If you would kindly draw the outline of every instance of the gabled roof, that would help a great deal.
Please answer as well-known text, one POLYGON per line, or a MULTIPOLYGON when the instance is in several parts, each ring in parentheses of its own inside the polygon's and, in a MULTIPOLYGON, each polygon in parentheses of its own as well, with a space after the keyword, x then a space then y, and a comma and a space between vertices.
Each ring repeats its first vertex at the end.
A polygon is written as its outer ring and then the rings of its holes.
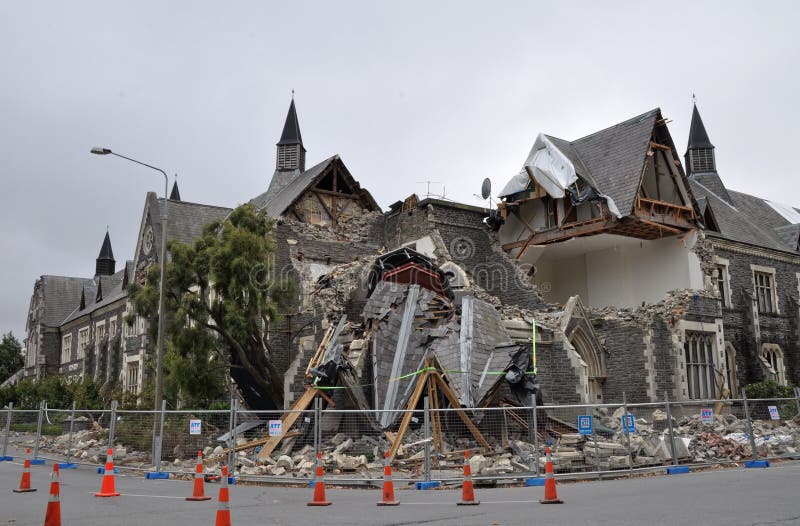
POLYGON ((302 139, 298 122, 294 100, 292 99, 280 140, 276 145, 291 145, 300 144, 302 147, 302 139))
POLYGON ((704 172, 702 173, 693 173, 689 178, 697 181, 714 193, 719 197, 729 203, 733 203, 729 194, 717 172, 704 172))
POLYGON ((689 137, 687 149, 701 149, 714 148, 713 144, 711 143, 695 103, 693 110, 691 121, 689 137))
MULTIPOLYGON (((338 162, 347 171, 338 154, 328 158, 307 170, 299 174, 277 193, 272 192, 272 187, 266 192, 249 201, 258 209, 265 209, 269 217, 276 218, 284 214, 289 207, 303 195, 308 188, 316 184, 324 175, 327 168, 338 162)), ((354 191, 360 196, 366 199, 375 210, 381 210, 368 191, 359 187, 357 182, 353 180, 356 187, 354 191)))
POLYGON ((621 213, 628 216, 633 210, 634 202, 640 186, 642 170, 655 124, 661 117, 660 109, 656 108, 648 112, 572 142, 573 145, 602 193, 611 197, 621 213))
MULTIPOLYGON (((184 201, 169 201, 168 208, 168 220, 167 225, 168 241, 178 241, 184 243, 191 244, 202 235, 203 228, 210 222, 223 219, 233 210, 230 208, 184 201)), ((151 211, 156 244, 155 246, 160 247, 161 237, 161 216, 164 204, 164 198, 156 199, 156 209, 151 211)))
POLYGON ((64 325, 101 308, 122 299, 126 298, 128 292, 124 289, 125 279, 125 272, 132 272, 132 262, 126 262, 125 268, 110 276, 98 276, 84 285, 82 292, 85 301, 84 308, 80 309, 80 303, 75 303, 72 310, 58 325, 64 325))
POLYGON ((45 326, 54 327, 59 326, 66 316, 77 307, 84 287, 94 283, 94 279, 86 278, 45 275, 41 277, 44 313, 40 320, 45 326))
POLYGON ((797 252, 797 245, 791 243, 791 224, 771 207, 762 199, 741 192, 728 191, 731 198, 730 203, 723 199, 713 191, 705 186, 697 178, 692 178, 690 182, 692 190, 697 198, 705 198, 707 202, 712 208, 719 228, 719 232, 706 232, 711 237, 717 237, 761 247, 786 252, 797 252))

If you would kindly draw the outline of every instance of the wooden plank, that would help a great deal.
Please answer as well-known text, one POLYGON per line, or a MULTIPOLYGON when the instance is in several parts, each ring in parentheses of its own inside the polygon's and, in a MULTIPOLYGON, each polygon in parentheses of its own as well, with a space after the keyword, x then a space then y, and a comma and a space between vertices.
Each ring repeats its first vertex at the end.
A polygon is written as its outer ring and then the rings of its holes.
POLYGON ((406 411, 402 420, 395 439, 392 444, 390 452, 390 462, 393 460, 399 448, 410 423, 413 414, 412 412, 418 403, 429 377, 431 375, 430 371, 425 371, 422 376, 417 378, 417 382, 408 403, 406 411))
POLYGON ((301 414, 311 403, 314 398, 320 392, 313 387, 306 390, 296 402, 292 406, 290 412, 286 412, 281 419, 282 425, 282 435, 273 437, 265 437, 266 440, 262 449, 258 454, 257 458, 262 460, 268 458, 280 442, 288 433, 290 429, 295 423, 301 414))
POLYGON ((455 408, 457 413, 478 443, 484 448, 489 449, 490 447, 488 443, 479 430, 461 408, 459 401, 447 384, 439 374, 432 375, 439 385, 440 390, 443 392, 448 399, 452 407, 455 408))

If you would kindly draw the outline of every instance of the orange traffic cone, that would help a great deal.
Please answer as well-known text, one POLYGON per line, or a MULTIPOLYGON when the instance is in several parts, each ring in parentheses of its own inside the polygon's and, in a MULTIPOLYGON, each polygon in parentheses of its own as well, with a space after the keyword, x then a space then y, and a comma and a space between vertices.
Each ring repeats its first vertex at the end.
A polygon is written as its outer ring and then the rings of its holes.
POLYGON ((212 497, 204 495, 204 478, 203 469, 202 452, 198 450, 196 469, 194 477, 194 483, 193 494, 191 497, 187 497, 186 500, 191 501, 199 501, 210 500, 212 497))
POLYGON ((31 488, 30 467, 30 455, 31 451, 29 447, 26 450, 26 457, 24 463, 23 471, 21 479, 19 488, 12 491, 18 493, 33 492, 37 489, 31 488))
POLYGON ((46 510, 46 515, 44 523, 44 526, 61 526, 60 490, 60 475, 58 463, 54 463, 51 478, 50 495, 48 504, 46 510))
POLYGON ((219 500, 218 509, 216 513, 216 517, 215 526, 231 526, 229 499, 228 478, 229 478, 227 466, 223 466, 222 469, 221 486, 219 492, 219 500))
POLYGON ((464 472, 464 481, 462 487, 462 500, 456 504, 461 505, 477 505, 481 503, 475 499, 474 490, 471 473, 471 466, 469 460, 469 450, 465 451, 464 472))
POLYGON ((321 453, 318 453, 316 463, 316 473, 314 485, 314 493, 313 500, 307 503, 308 506, 328 506, 332 504, 331 502, 326 500, 325 493, 324 472, 324 468, 322 462, 322 457, 321 453))
POLYGON ((392 470, 391 465, 390 452, 386 451, 385 456, 384 478, 382 496, 382 500, 376 504, 379 506, 395 506, 399 504, 399 501, 395 499, 394 489, 392 477, 392 470))
POLYGON ((103 479, 100 492, 93 495, 96 497, 111 497, 120 496, 120 493, 116 492, 115 487, 113 456, 113 449, 109 448, 107 454, 107 461, 105 466, 103 479))
POLYGON ((551 457, 551 450, 548 446, 546 450, 545 485, 545 492, 544 499, 539 500, 541 504, 560 504, 564 502, 557 497, 556 483, 554 477, 553 467, 551 457))

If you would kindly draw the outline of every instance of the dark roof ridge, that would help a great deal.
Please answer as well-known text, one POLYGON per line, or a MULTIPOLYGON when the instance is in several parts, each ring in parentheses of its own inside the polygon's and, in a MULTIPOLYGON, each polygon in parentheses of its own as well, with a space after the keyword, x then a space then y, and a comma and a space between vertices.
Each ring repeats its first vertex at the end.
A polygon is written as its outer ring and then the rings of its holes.
MULTIPOLYGON (((232 210, 232 208, 219 205, 215 205, 203 203, 193 202, 183 200, 179 201, 169 199, 171 207, 178 206, 188 205, 193 206, 202 206, 211 208, 215 208, 227 210, 232 210)), ((157 201, 159 204, 163 204, 165 198, 161 197, 157 197, 157 201)))

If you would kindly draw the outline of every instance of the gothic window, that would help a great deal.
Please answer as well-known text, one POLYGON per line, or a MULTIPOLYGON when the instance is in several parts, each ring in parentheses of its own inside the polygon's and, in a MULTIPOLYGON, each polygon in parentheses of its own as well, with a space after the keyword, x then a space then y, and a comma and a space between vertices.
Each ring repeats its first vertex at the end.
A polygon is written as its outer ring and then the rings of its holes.
POLYGON ((755 291, 758 308, 759 313, 773 313, 777 312, 776 305, 776 297, 774 277, 774 273, 754 271, 755 291))
POLYGON ((69 362, 71 359, 71 352, 72 334, 64 335, 62 341, 61 358, 61 363, 63 364, 69 362))
POLYGON ((769 379, 776 382, 781 385, 787 385, 784 366, 782 349, 777 344, 763 344, 759 355, 759 359, 764 366, 768 373, 769 379))
POLYGON ((109 337, 112 338, 116 336, 117 330, 117 321, 116 317, 115 317, 110 320, 109 325, 109 337))
POLYGON ((104 322, 100 323, 97 323, 96 328, 96 337, 95 339, 98 344, 102 341, 105 336, 106 332, 106 327, 104 322))
POLYGON ((126 389, 128 393, 137 394, 138 389, 139 373, 139 362, 129 362, 127 366, 126 389))
POLYGON ((716 378, 714 366, 713 349, 714 333, 686 331, 684 345, 686 368, 686 376, 688 388, 688 398, 700 400, 716 398, 716 378))

